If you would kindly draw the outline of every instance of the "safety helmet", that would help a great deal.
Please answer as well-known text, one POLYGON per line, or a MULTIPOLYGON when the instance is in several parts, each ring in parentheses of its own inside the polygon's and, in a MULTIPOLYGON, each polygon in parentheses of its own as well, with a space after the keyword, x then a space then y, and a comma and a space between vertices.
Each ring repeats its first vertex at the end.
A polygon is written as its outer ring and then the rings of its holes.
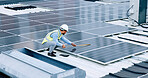
POLYGON ((67 24, 63 24, 60 26, 60 30, 64 30, 68 31, 68 25, 67 24))

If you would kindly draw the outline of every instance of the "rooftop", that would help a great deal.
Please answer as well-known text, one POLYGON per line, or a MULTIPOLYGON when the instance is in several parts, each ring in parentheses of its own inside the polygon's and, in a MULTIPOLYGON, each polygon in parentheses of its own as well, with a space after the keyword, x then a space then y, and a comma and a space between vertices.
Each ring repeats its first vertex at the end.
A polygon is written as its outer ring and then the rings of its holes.
MULTIPOLYGON (((89 46, 80 46, 75 48, 73 47, 68 47, 64 49, 58 48, 54 51, 58 52, 58 54, 62 53, 71 55, 68 57, 59 57, 61 56, 53 57, 49 57, 79 68, 86 71, 86 78, 95 78, 102 77, 111 73, 116 73, 120 71, 124 68, 128 68, 136 63, 137 64, 144 61, 148 60, 148 55, 147 51, 148 43, 148 31, 146 28, 129 26, 129 23, 126 14, 130 6, 130 0, 103 0, 99 1, 77 0, 28 0, 30 1, 24 0, 7 0, 5 1, 0 1, 0 52, 6 52, 6 51, 18 49, 26 47, 31 49, 37 52, 39 50, 43 49, 41 43, 46 34, 51 31, 59 28, 60 25, 65 24, 69 25, 69 31, 65 37, 78 45, 85 44, 92 44, 89 46)), ((39 54, 47 56, 47 51, 39 54)), ((0 60, 0 61, 4 63, 4 58, 0 60)), ((4 57, 1 53, 0 56, 4 57)))

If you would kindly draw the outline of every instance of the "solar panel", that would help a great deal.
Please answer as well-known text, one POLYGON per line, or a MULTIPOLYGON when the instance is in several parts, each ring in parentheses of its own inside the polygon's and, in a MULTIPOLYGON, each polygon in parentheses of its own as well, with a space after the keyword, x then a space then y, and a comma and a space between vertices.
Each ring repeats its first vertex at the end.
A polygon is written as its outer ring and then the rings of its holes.
POLYGON ((0 38, 10 36, 14 35, 13 34, 1 31, 0 32, 0 38))
POLYGON ((82 19, 78 19, 76 20, 65 21, 57 22, 53 22, 49 24, 51 24, 59 26, 65 23, 66 24, 70 26, 75 25, 76 25, 80 24, 85 23, 85 18, 84 20, 82 19))
POLYGON ((10 24, 16 23, 20 21, 21 23, 21 21, 24 22, 28 20, 24 19, 18 18, 20 19, 16 18, 18 19, 15 18, 13 19, 5 19, 7 20, 3 19, 1 20, 3 21, 0 21, 1 22, 0 25, 1 26, 5 25, 10 24))
POLYGON ((12 50, 12 48, 11 47, 1 46, 0 47, 0 53, 4 51, 12 50))
POLYGON ((45 47, 41 45, 41 43, 34 41, 26 41, 24 42, 10 45, 7 46, 13 48, 14 49, 23 48, 24 47, 28 47, 34 50, 36 50, 40 49, 45 48, 45 47))
MULTIPOLYGON (((59 10, 59 12, 57 9, 56 13, 59 13, 57 14, 64 16, 62 15, 67 16, 76 17, 80 19, 80 18, 84 18, 88 20, 88 22, 102 21, 106 21, 111 20, 118 19, 122 18, 126 16, 126 12, 122 12, 125 11, 127 8, 126 5, 128 4, 119 4, 121 5, 117 4, 116 6, 114 5, 108 5, 108 7, 105 7, 105 5, 99 6, 100 9, 97 10, 95 9, 99 7, 94 6, 94 4, 91 6, 85 6, 86 9, 82 10, 84 9, 80 7, 78 8, 79 7, 75 8, 72 9, 75 9, 71 11, 66 9, 63 9, 62 8, 64 8, 64 6, 70 6, 68 5, 70 4, 66 5, 65 5, 61 7, 60 7, 60 3, 59 6, 55 6, 51 5, 54 7, 56 7, 61 8, 63 10, 59 10), (124 9, 121 11, 116 8, 120 8, 121 7, 126 8, 126 9, 124 9), (113 7, 113 9, 111 9, 111 13, 107 13, 110 12, 110 9, 108 8, 113 7), (97 13, 99 14, 96 14, 97 13)), ((41 15, 45 15, 48 13, 44 12, 40 12, 42 13, 37 14, 39 13, 34 14, 36 13, 31 14, 33 13, 29 14, 29 18, 31 15, 31 17, 37 15, 35 14, 39 15, 38 17, 30 18, 33 19, 40 20, 40 19, 36 19, 36 18, 40 18, 40 17, 40 15, 43 16, 41 15)), ((41 17, 41 20, 42 19, 49 18, 47 17, 49 16, 45 16, 43 17, 41 17)), ((51 17, 49 15, 50 19, 51 18, 54 18, 54 14, 51 14, 51 17)), ((44 5, 46 4, 38 3, 38 5, 40 4, 44 5)), ((67 9, 71 9, 70 7, 67 9)), ((57 15, 55 18, 58 17, 57 15)), ((91 4, 90 2, 89 4, 91 4)), ((25 15, 24 17, 26 17, 25 15)))
POLYGON ((11 19, 14 19, 16 17, 6 15, 4 14, 3 13, 1 18, 0 16, 1 20, 11 19))
POLYGON ((34 32, 45 30, 54 29, 58 27, 56 26, 45 24, 40 24, 42 25, 28 27, 15 29, 6 31, 8 32, 12 32, 10 33, 19 34, 17 35, 22 34, 34 32))
POLYGON ((3 46, 1 43, 0 46, 3 46))
POLYGON ((101 62, 105 64, 116 61, 120 59, 124 59, 123 58, 137 53, 148 49, 147 47, 145 47, 133 44, 127 43, 122 43, 115 45, 104 48, 98 49, 84 53, 80 54, 81 55, 95 60, 101 62))
POLYGON ((148 60, 143 62, 142 62, 138 64, 134 64, 137 66, 145 68, 148 68, 148 60))
POLYGON ((52 31, 53 30, 55 30, 53 29, 51 30, 47 30, 43 31, 30 33, 26 34, 22 34, 21 36, 34 40, 44 38, 48 32, 52 31))
POLYGON ((2 26, 0 26, 0 29, 3 30, 7 30, 17 28, 25 27, 29 26, 33 26, 43 24, 38 22, 32 21, 27 21, 25 22, 21 21, 23 22, 12 23, 14 24, 9 24, 2 26))
POLYGON ((129 0, 109 0, 109 2, 129 2, 129 0))
MULTIPOLYGON (((105 17, 107 15, 112 14, 113 15, 114 13, 114 17, 116 14, 116 16, 122 14, 122 15, 126 15, 126 11, 128 6, 127 4, 119 4, 113 5, 115 4, 111 4, 109 5, 105 5, 97 6, 99 5, 93 6, 95 5, 91 6, 87 6, 80 8, 82 7, 78 8, 75 8, 76 10, 69 11, 65 10, 64 13, 66 13, 65 16, 66 14, 70 16, 77 15, 86 15, 87 17, 87 14, 91 14, 93 17, 99 17, 98 16, 99 15, 100 16, 105 17), (95 13, 99 13, 98 14, 97 16, 95 14, 95 13), (124 8, 122 10, 118 8, 124 8)), ((62 12, 61 10, 60 12, 62 12)))
POLYGON ((13 36, 11 37, 1 38, 0 41, 1 44, 6 45, 17 43, 22 42, 30 40, 19 36, 13 36))
POLYGON ((73 53, 77 54, 82 53, 86 51, 93 50, 94 49, 103 47, 111 45, 122 42, 120 41, 119 41, 107 38, 103 37, 97 37, 95 38, 87 39, 79 41, 73 42, 78 45, 85 44, 92 44, 90 46, 86 46, 76 47, 70 47, 66 48, 62 49, 64 48, 59 48, 59 50, 64 50, 64 51, 73 53))
POLYGON ((122 70, 116 73, 110 73, 107 75, 101 78, 118 78, 116 77, 121 78, 130 78, 128 77, 133 78, 138 78, 138 77, 142 78, 146 78, 146 76, 148 72, 147 68, 145 67, 148 66, 148 62, 147 64, 146 61, 145 61, 138 63, 131 66, 127 68, 122 68, 122 70), (143 66, 141 66, 142 64, 143 66), (144 64, 145 65, 143 65, 143 64, 144 64))
POLYGON ((88 23, 77 25, 70 26, 69 28, 74 29, 80 31, 84 31, 98 28, 110 27, 114 27, 114 25, 106 23, 100 22, 95 22, 91 23, 88 23))
POLYGON ((141 74, 138 74, 124 70, 121 70, 121 72, 114 74, 117 75, 118 75, 122 77, 131 77, 135 78, 139 76, 141 76, 141 74))
MULTIPOLYGON (((15 4, 20 2, 24 2, 31 1, 31 0, 6 0, 8 1, 3 0, 5 1, 0 1, 0 5, 9 4, 14 4, 15 2, 15 4)), ((35 0, 32 0, 33 1, 35 0)))
POLYGON ((92 33, 93 34, 102 35, 102 36, 116 33, 128 31, 133 29, 131 28, 119 26, 113 25, 109 27, 99 28, 94 29, 85 31, 86 32, 92 33))
POLYGON ((117 77, 110 75, 108 75, 104 77, 102 78, 117 78, 117 77))
POLYGON ((61 13, 65 13, 63 14, 68 13, 70 13, 68 12, 73 13, 81 11, 80 10, 80 8, 70 8, 68 9, 59 10, 53 11, 56 13, 60 14, 61 13))
POLYGON ((68 17, 60 16, 59 17, 55 17, 51 18, 53 17, 49 17, 46 19, 47 18, 43 19, 42 19, 37 20, 45 23, 48 23, 61 22, 73 20, 77 20, 77 18, 72 17, 68 17))
MULTIPOLYGON (((143 74, 146 73, 144 74, 148 73, 148 70, 147 69, 136 66, 133 66, 126 69, 134 72, 137 72, 138 74, 138 72, 142 74, 143 72, 143 74)), ((147 63, 147 65, 148 65, 148 64, 147 63)))
MULTIPOLYGON (((27 4, 30 4, 31 5, 39 6, 39 7, 48 7, 48 8, 52 8, 52 9, 61 9, 61 8, 68 8, 71 7, 72 8, 72 7, 79 7, 78 3, 79 4, 79 1, 65 1, 65 2, 63 2, 62 1, 58 3, 58 2, 55 1, 43 1, 43 2, 37 2, 37 3, 27 3, 27 4), (61 7, 62 5, 63 7, 61 7), (58 5, 58 6, 57 6, 58 5), (66 5, 66 6, 65 5, 66 5), (65 6, 65 7, 64 7, 65 6)), ((82 2, 84 2, 83 0, 82 2)), ((26 3, 25 3, 26 4, 26 3)))
POLYGON ((65 35, 66 38, 73 42, 76 41, 90 38, 95 37, 97 36, 95 35, 94 35, 82 32, 75 32, 77 33, 73 33, 65 35))
POLYGON ((34 17, 42 15, 51 14, 50 11, 48 12, 41 12, 33 13, 25 14, 15 15, 13 16, 20 17, 24 17, 22 18, 29 17, 34 17))
POLYGON ((35 17, 30 16, 32 17, 28 18, 32 20, 45 19, 51 19, 56 18, 62 16, 60 17, 64 17, 64 16, 57 14, 45 14, 43 15, 39 15, 35 17))

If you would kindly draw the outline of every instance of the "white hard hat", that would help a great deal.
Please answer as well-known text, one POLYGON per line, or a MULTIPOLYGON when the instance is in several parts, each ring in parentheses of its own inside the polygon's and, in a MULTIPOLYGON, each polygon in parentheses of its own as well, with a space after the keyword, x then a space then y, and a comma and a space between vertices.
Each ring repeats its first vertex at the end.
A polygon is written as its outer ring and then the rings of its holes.
POLYGON ((60 27, 61 30, 64 30, 68 31, 68 25, 66 24, 62 24, 60 27))

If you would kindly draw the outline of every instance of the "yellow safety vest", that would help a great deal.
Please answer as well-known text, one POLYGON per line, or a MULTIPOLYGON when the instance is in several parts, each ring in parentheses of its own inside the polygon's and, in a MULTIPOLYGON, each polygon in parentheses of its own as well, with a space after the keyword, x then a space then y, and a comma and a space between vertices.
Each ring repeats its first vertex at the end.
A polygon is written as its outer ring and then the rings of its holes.
POLYGON ((53 37, 52 39, 51 34, 56 32, 57 34, 58 32, 58 39, 60 39, 63 35, 62 33, 60 36, 60 31, 56 30, 49 32, 46 36, 42 42, 42 44, 43 44, 49 40, 49 41, 53 41, 53 37), (47 39, 48 39, 48 40, 47 41, 47 39))

